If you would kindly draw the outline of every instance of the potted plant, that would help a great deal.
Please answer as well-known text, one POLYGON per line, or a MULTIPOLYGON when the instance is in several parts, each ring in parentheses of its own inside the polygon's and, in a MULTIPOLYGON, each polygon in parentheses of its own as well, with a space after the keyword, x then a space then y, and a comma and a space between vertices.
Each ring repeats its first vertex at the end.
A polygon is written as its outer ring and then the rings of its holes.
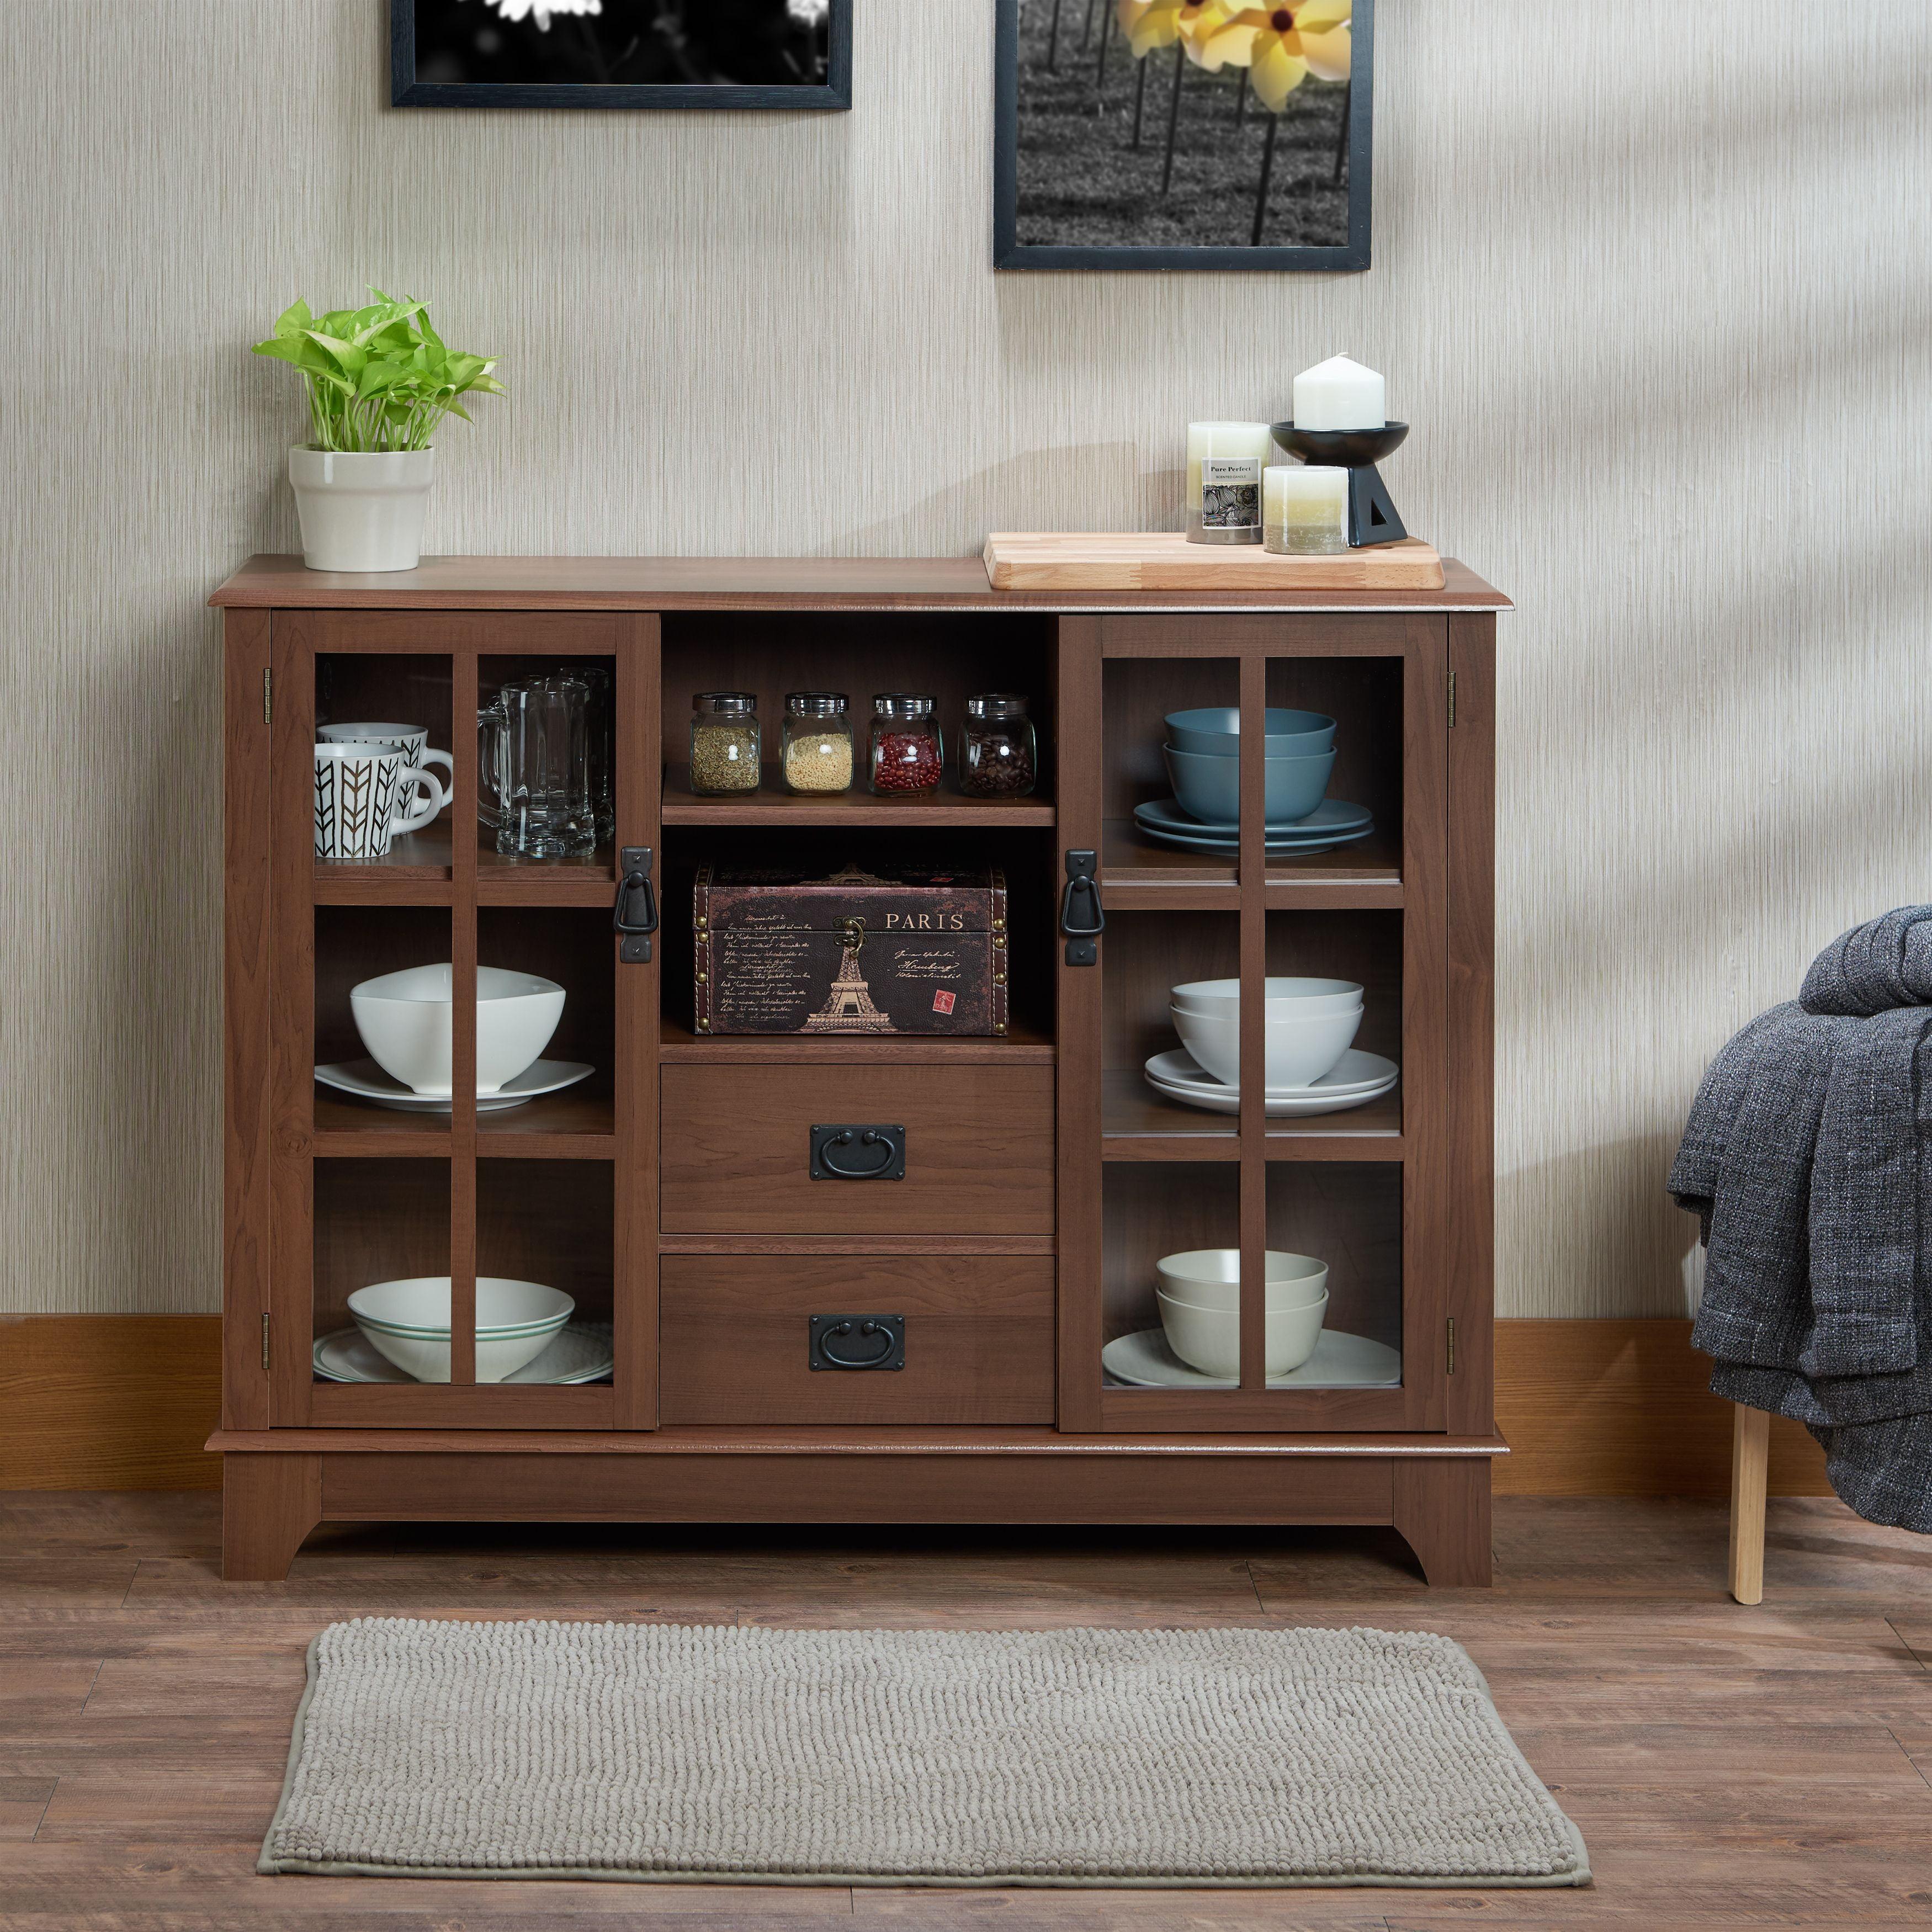
POLYGON ((468 392, 505 393, 490 374, 494 359, 449 351, 435 332, 423 302, 398 302, 372 287, 370 306, 316 316, 299 299, 278 320, 273 338, 254 346, 253 352, 289 362, 302 376, 310 408, 312 440, 290 449, 289 475, 296 494, 307 566, 316 570, 375 572, 412 569, 419 562, 423 520, 433 472, 432 434, 448 413, 469 418, 458 399, 468 392))

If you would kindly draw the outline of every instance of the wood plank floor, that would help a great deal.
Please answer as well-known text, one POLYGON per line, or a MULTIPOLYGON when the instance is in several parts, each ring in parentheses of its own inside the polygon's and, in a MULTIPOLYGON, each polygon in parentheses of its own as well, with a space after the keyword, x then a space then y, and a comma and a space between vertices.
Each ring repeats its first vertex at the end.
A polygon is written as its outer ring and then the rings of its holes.
POLYGON ((286 1584, 223 1585, 218 1577, 218 1503, 206 1493, 0 1493, 0 1929, 19 1932, 86 1925, 124 1932, 217 1932, 242 1924, 308 1932, 510 1932, 635 1921, 693 1931, 772 1932, 852 1918, 902 1928, 1130 1928, 1144 1932, 1316 1927, 1388 1932, 1487 1924, 1513 1928, 1932 1926, 1932 1541, 1871 1528, 1828 1500, 1772 1502, 1765 1603, 1745 1610, 1724 1594, 1724 1514, 1711 1503, 1504 1498, 1497 1504, 1497 1586, 1492 1592, 1429 1592, 1388 1532, 706 1532, 456 1526, 326 1529, 310 1540, 286 1584), (968 1627, 1359 1622, 1444 1631, 1470 1648, 1527 1756, 1584 1829, 1598 1877, 1592 1892, 1007 1892, 258 1878, 252 1864, 278 1792, 306 1643, 328 1620, 362 1613, 968 1627))

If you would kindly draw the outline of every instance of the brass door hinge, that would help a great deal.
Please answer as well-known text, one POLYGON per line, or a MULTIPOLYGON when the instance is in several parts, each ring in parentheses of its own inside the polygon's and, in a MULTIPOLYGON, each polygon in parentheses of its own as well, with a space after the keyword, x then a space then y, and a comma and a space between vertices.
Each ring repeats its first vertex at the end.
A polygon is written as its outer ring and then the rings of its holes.
POLYGON ((1447 1375, 1452 1376, 1455 1372, 1455 1318, 1448 1318, 1447 1322, 1447 1375))
POLYGON ((1456 721, 1456 672, 1451 668, 1448 673, 1447 702, 1448 724, 1449 728, 1454 728, 1456 721))
POLYGON ((268 1371, 271 1366, 270 1339, 270 1314, 266 1312, 261 1316, 261 1366, 264 1372, 268 1371))
POLYGON ((272 722, 272 668, 265 666, 262 674, 262 716, 264 724, 272 722))

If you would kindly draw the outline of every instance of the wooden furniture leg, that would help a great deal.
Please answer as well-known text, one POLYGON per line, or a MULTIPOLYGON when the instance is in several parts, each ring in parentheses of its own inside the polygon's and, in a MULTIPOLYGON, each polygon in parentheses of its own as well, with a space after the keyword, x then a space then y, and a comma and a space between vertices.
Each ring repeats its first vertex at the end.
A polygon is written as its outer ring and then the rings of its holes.
POLYGON ((224 1456, 223 1574, 225 1580, 280 1581, 286 1577, 294 1556, 307 1535, 320 1520, 322 1505, 321 1461, 319 1454, 252 1453, 224 1456))
POLYGON ((1754 1605, 1762 1601, 1766 1528, 1769 1414, 1737 1404, 1735 1407, 1730 1546, 1730 1588, 1735 1599, 1742 1604, 1754 1605))
POLYGON ((1393 1468, 1393 1526, 1408 1544, 1432 1587, 1488 1587, 1492 1582, 1491 1492, 1490 1464, 1486 1456, 1399 1460, 1393 1468))

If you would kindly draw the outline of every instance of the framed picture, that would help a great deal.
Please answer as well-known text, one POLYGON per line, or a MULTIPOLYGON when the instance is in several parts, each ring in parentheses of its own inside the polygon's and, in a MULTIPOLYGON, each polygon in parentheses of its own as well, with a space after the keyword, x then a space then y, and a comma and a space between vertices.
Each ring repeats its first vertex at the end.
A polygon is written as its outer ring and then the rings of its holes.
POLYGON ((398 106, 634 109, 850 109, 851 0, 390 0, 392 104, 398 106))
POLYGON ((1235 0, 996 0, 994 261, 999 268, 1366 270, 1370 263, 1374 0, 1315 0, 1273 7, 1239 5, 1235 0))

